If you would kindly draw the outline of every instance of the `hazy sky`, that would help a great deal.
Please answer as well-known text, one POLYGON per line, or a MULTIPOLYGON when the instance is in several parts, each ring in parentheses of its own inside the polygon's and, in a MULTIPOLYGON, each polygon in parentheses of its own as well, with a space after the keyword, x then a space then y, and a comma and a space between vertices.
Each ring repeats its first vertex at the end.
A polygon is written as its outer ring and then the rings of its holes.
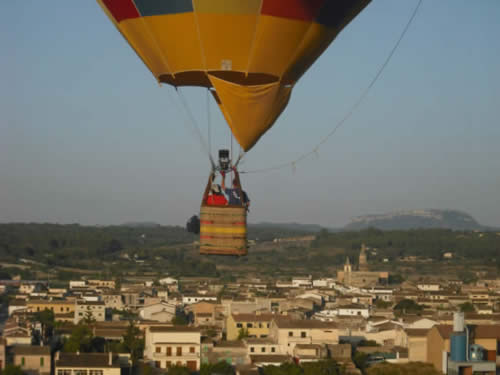
MULTIPOLYGON (((159 85, 93 0, 50 0, 2 0, 0 10, 0 221, 117 224, 129 221, 149 221, 181 225, 198 210, 210 166, 196 139, 185 125, 185 118, 172 87, 159 85)), ((481 224, 500 226, 500 0, 426 0, 392 61, 361 107, 315 156, 297 165, 295 173, 289 167, 277 172, 242 176, 244 185, 252 200, 250 221, 300 222, 342 227, 353 216, 403 209, 448 208, 463 210, 473 215, 481 224)), ((287 110, 247 156, 241 169, 252 170, 286 162, 309 150, 342 118, 366 87, 393 46, 415 6, 416 0, 375 0, 344 31, 296 86, 287 110)), ((206 132, 206 89, 183 89, 202 129, 206 132)), ((229 144, 229 130, 212 102, 213 143, 220 146, 229 144)))

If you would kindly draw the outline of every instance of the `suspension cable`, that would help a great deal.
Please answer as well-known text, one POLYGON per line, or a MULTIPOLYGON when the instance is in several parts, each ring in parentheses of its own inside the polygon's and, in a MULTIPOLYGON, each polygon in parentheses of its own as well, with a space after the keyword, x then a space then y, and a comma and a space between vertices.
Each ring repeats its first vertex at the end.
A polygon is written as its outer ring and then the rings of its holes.
POLYGON ((276 165, 271 167, 245 171, 240 171, 240 173, 255 173, 276 171, 291 166, 293 171, 297 163, 302 161, 312 155, 318 155, 319 148, 329 140, 344 124, 355 112, 365 99, 372 88, 381 76, 387 66, 394 55, 399 46, 414 20, 423 1, 424 0, 419 0, 409 19, 394 46, 387 57, 377 71, 375 76, 361 94, 357 101, 355 101, 353 105, 347 113, 326 136, 324 136, 316 146, 311 150, 302 154, 294 160, 276 165))
POLYGON ((210 91, 207 87, 206 103, 207 109, 207 129, 208 144, 209 154, 212 155, 212 145, 211 126, 211 120, 210 101, 210 91))
POLYGON ((175 88, 181 103, 184 109, 185 114, 187 115, 187 119, 185 123, 197 137, 201 146, 203 150, 207 155, 211 164, 213 170, 216 166, 210 151, 210 149, 204 139, 201 131, 191 110, 190 109, 186 99, 182 92, 179 88, 175 88))

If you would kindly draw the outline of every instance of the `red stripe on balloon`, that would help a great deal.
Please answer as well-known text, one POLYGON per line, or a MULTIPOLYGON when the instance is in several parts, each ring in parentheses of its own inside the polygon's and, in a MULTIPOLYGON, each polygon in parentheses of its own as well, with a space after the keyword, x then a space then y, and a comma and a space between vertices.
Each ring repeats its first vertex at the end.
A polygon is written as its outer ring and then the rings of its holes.
POLYGON ((261 13, 264 15, 276 16, 277 17, 308 21, 314 20, 318 14, 322 5, 324 4, 325 0, 264 0, 261 13))
POLYGON ((136 18, 140 17, 140 15, 132 0, 102 0, 103 3, 118 23, 126 19, 136 18))

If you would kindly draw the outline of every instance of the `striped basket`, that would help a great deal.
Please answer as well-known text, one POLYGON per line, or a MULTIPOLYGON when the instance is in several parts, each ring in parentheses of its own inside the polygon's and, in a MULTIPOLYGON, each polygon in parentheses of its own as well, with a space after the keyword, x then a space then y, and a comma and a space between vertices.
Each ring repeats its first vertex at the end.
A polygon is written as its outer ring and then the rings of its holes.
POLYGON ((211 206, 202 204, 200 212, 200 254, 231 255, 243 256, 247 254, 247 211, 245 207, 233 205, 229 206, 211 206))

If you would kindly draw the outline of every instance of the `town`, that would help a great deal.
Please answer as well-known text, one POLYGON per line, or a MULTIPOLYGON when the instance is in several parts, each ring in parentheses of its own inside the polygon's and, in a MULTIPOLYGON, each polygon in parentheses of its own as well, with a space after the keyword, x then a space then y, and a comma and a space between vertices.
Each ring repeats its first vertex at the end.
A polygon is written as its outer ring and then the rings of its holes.
MULTIPOLYGON (((166 372, 176 374, 206 373, 249 374, 292 373, 292 367, 304 368, 305 373, 321 373, 320 368, 331 367, 331 373, 359 375, 378 369, 383 375, 385 366, 415 366, 424 374, 497 374, 500 364, 500 279, 480 279, 467 283, 457 279, 428 278, 420 282, 404 281, 398 284, 389 284, 390 272, 373 271, 366 254, 373 250, 363 244, 352 261, 347 257, 335 277, 298 276, 285 279, 251 277, 224 282, 216 278, 167 276, 154 279, 144 276, 122 281, 84 278, 68 281, 66 286, 51 287, 48 280, 25 280, 18 277, 1 281, 0 291, 6 314, 0 341, 0 368, 32 374, 83 375, 116 375, 130 372, 148 374, 166 372), (270 372, 279 368, 284 372, 270 372)), ((293 237, 288 242, 301 240, 293 237)))

